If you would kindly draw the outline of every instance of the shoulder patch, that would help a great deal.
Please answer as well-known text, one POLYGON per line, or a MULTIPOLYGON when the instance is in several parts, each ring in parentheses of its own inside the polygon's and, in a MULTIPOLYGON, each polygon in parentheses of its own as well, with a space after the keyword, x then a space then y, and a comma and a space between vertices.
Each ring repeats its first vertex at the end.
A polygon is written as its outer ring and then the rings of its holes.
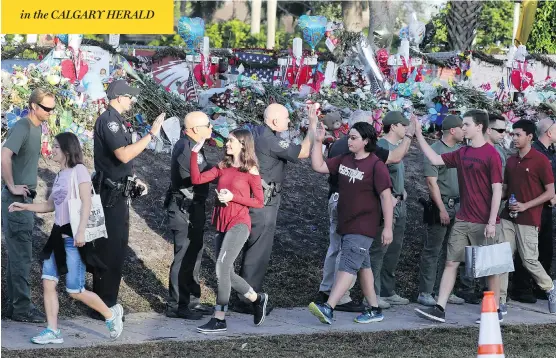
POLYGON ((117 133, 120 127, 117 122, 116 122, 113 121, 108 123, 108 127, 113 133, 117 133))
POLYGON ((287 141, 283 140, 282 140, 280 141, 279 142, 279 146, 284 149, 287 149, 289 147, 289 143, 287 141))

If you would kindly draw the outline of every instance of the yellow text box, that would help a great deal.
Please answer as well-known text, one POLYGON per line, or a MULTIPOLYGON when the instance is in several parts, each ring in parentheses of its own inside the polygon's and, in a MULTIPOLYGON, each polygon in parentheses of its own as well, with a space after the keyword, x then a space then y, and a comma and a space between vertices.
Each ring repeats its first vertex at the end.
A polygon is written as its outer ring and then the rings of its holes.
POLYGON ((2 24, 1 33, 6 34, 68 33, 83 34, 173 34, 174 8, 173 0, 97 0, 93 1, 29 0, 3 0, 2 5, 2 24))

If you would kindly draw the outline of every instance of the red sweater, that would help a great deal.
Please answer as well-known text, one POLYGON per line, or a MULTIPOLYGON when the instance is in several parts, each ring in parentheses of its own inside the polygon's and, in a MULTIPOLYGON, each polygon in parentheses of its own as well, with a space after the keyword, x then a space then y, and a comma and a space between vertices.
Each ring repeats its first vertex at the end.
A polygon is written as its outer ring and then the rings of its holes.
POLYGON ((262 208, 264 199, 262 184, 260 175, 255 175, 248 173, 240 172, 238 168, 233 167, 221 169, 216 166, 209 170, 201 173, 197 162, 198 154, 192 151, 190 161, 190 175, 192 184, 197 185, 213 181, 214 179, 219 178, 217 186, 217 190, 228 189, 233 195, 233 199, 225 206, 216 199, 213 214, 212 222, 216 227, 217 231, 222 232, 226 232, 235 225, 240 224, 246 224, 251 231, 251 219, 249 213, 249 207, 262 208), (253 198, 250 196, 253 192, 253 198))

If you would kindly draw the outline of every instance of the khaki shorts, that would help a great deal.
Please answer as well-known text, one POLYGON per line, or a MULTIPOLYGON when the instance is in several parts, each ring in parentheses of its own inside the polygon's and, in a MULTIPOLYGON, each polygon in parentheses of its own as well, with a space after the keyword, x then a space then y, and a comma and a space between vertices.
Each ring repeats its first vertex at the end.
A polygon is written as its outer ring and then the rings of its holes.
POLYGON ((497 244, 499 240, 501 231, 501 227, 498 223, 496 226, 496 231, 494 239, 486 240, 484 234, 486 224, 480 224, 467 222, 457 219, 455 220, 447 245, 447 261, 461 262, 465 262, 465 246, 483 246, 497 244))

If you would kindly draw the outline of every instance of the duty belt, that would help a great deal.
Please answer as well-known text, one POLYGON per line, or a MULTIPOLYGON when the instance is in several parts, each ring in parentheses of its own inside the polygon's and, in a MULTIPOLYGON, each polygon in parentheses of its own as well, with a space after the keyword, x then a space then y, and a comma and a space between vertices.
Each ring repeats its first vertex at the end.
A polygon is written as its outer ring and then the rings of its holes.
POLYGON ((460 198, 458 197, 449 197, 445 196, 443 197, 442 198, 443 202, 451 209, 455 207, 455 205, 459 203, 460 202, 460 198))

